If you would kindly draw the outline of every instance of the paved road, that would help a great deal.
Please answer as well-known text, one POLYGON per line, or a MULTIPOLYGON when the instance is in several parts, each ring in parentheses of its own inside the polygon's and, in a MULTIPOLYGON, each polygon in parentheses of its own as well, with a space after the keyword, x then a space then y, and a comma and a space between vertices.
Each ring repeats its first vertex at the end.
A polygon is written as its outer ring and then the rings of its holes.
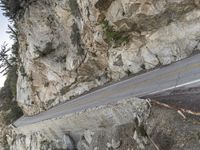
POLYGON ((31 117, 22 117, 13 124, 17 127, 19 127, 49 119, 62 116, 66 114, 72 113, 102 105, 110 103, 116 103, 117 101, 131 97, 143 97, 148 95, 152 95, 179 88, 184 87, 196 85, 200 85, 200 56, 199 54, 177 62, 165 67, 156 69, 152 71, 118 82, 103 88, 87 94, 79 97, 71 101, 58 105, 47 111, 31 117))

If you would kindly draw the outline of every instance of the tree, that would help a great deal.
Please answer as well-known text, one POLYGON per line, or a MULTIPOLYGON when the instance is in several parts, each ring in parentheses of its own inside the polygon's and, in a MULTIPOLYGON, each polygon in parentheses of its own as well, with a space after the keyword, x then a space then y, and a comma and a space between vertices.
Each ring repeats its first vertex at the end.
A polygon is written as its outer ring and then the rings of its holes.
POLYGON ((8 31, 6 33, 10 34, 10 38, 16 41, 17 42, 19 41, 17 40, 18 38, 17 39, 18 33, 18 32, 16 28, 16 24, 14 24, 13 27, 10 25, 8 25, 8 31))
POLYGON ((22 8, 20 4, 21 4, 21 0, 1 0, 1 2, 0 0, 1 4, 0 6, 4 12, 4 14, 7 18, 8 17, 13 20, 16 16, 17 14, 22 8))
POLYGON ((8 29, 7 33, 11 36, 10 37, 13 41, 14 42, 11 48, 10 61, 10 62, 12 65, 17 63, 18 61, 18 57, 19 59, 18 54, 19 46, 18 35, 18 31, 16 25, 17 24, 13 24, 13 26, 9 25, 8 24, 8 29))
POLYGON ((16 88, 17 80, 18 76, 17 71, 18 68, 17 63, 19 60, 18 53, 19 47, 18 36, 18 32, 16 24, 16 19, 23 11, 22 6, 24 6, 25 2, 27 2, 30 0, 0 0, 0 6, 4 12, 4 15, 10 19, 11 22, 12 20, 13 26, 8 25, 8 29, 7 33, 10 34, 11 39, 13 39, 13 45, 9 48, 7 44, 5 43, 1 46, 0 47, 0 73, 6 74, 7 78, 4 84, 4 85, 5 86, 0 89, 0 101, 1 105, 0 107, 0 111, 5 112, 4 115, 4 119, 6 122, 6 124, 9 124, 19 117, 23 114, 21 110, 18 106, 16 101, 13 101, 14 98, 16 98, 16 88))
POLYGON ((11 63, 9 61, 9 54, 8 53, 10 52, 10 48, 7 48, 7 44, 4 43, 1 47, 0 54, 0 73, 2 73, 6 74, 8 71, 10 67, 12 67, 11 63))
POLYGON ((13 26, 9 25, 8 24, 8 29, 7 33, 9 34, 11 39, 13 40, 13 43, 10 49, 9 47, 8 49, 7 44, 4 43, 1 47, 0 52, 0 73, 4 73, 4 75, 7 74, 7 73, 9 69, 10 68, 16 65, 17 65, 18 59, 19 58, 18 55, 19 46, 18 37, 18 31, 16 25, 16 24, 11 25, 13 26))
POLYGON ((9 18, 13 21, 17 19, 15 18, 20 18, 23 14, 24 13, 26 8, 28 8, 30 3, 33 2, 38 1, 36 0, 0 0, 0 6, 4 12, 4 15, 9 18))

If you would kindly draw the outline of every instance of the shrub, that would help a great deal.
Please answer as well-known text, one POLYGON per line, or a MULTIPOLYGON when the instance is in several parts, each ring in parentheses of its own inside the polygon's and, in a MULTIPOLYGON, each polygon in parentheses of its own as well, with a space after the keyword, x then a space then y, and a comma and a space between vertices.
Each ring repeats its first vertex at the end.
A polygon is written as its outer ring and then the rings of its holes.
POLYGON ((16 67, 14 67, 10 69, 8 73, 7 78, 5 82, 4 86, 0 91, 0 101, 2 105, 0 108, 0 111, 2 111, 2 113, 4 121, 7 125, 11 123, 21 116, 23 114, 22 111, 17 104, 16 100, 15 102, 14 100, 16 96, 16 86, 17 80, 16 67))
POLYGON ((25 77, 26 75, 26 74, 25 70, 23 66, 20 66, 19 70, 21 74, 21 76, 25 77))
POLYGON ((63 87, 60 91, 61 95, 63 96, 64 95, 70 90, 70 86, 67 86, 63 87))
POLYGON ((112 43, 114 44, 114 48, 115 47, 121 46, 122 43, 128 43, 129 41, 129 34, 128 36, 126 32, 118 31, 116 31, 113 26, 110 26, 108 21, 106 20, 105 20, 101 23, 103 24, 103 28, 105 36, 105 40, 109 43, 113 42, 112 43))
POLYGON ((77 1, 78 0, 69 0, 69 6, 71 10, 72 15, 74 15, 76 17, 80 18, 81 14, 80 13, 79 7, 77 1))
POLYGON ((81 37, 79 29, 77 24, 75 22, 72 26, 72 30, 71 35, 70 37, 73 45, 77 47, 77 55, 82 56, 80 55, 84 55, 84 50, 81 45, 81 37))

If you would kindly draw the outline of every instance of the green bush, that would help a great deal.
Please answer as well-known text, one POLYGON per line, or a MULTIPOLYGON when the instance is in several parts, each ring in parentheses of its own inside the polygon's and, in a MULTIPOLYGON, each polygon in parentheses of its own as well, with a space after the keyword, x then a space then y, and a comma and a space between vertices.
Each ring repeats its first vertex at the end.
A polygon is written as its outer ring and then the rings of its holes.
POLYGON ((7 106, 5 107, 9 107, 9 110, 5 111, 2 111, 1 116, 2 114, 2 119, 4 123, 4 124, 8 125, 12 123, 17 119, 23 115, 23 114, 20 108, 18 107, 17 102, 14 101, 8 104, 6 104, 7 106))
POLYGON ((21 116, 23 115, 23 113, 19 106, 18 106, 16 101, 14 100, 16 97, 16 86, 17 80, 16 67, 17 66, 13 67, 9 70, 6 81, 5 82, 4 86, 0 91, 0 103, 3 105, 0 108, 1 113, 2 111, 2 117, 4 121, 7 125, 11 123, 17 119, 21 116))
POLYGON ((70 86, 66 86, 64 87, 60 90, 60 94, 63 95, 64 95, 70 90, 70 86))
POLYGON ((19 70, 21 74, 21 76, 24 76, 22 77, 26 76, 26 73, 24 67, 22 66, 24 65, 20 66, 19 70))
POLYGON ((75 22, 72 26, 72 30, 70 38, 72 42, 73 45, 77 47, 77 55, 82 56, 80 55, 84 55, 84 50, 81 45, 81 38, 80 31, 77 24, 75 22))
POLYGON ((69 6, 71 10, 72 15, 74 15, 76 17, 80 18, 81 14, 80 13, 79 7, 77 1, 78 0, 69 0, 69 6))
POLYGON ((114 45, 114 47, 117 47, 122 45, 122 43, 128 43, 129 41, 129 35, 127 35, 127 33, 121 31, 117 31, 112 27, 114 26, 110 26, 108 21, 106 20, 105 19, 102 23, 105 36, 105 40, 109 43, 111 43, 111 41, 114 45))

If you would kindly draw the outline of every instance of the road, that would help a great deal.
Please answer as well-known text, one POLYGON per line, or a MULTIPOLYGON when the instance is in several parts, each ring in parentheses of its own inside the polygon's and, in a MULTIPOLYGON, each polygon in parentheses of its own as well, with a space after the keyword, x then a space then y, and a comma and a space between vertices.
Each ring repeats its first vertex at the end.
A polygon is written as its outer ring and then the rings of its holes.
POLYGON ((81 111, 86 109, 108 104, 111 103, 115 103, 120 100, 125 99, 132 97, 141 97, 153 95, 161 93, 167 91, 172 90, 179 89, 183 87, 190 87, 200 85, 200 54, 193 56, 164 67, 156 69, 140 75, 121 81, 87 94, 79 97, 75 99, 56 106, 49 110, 41 113, 37 115, 29 117, 22 117, 15 122, 13 126, 20 127, 25 126, 31 124, 50 119, 63 116, 68 114, 81 111))

